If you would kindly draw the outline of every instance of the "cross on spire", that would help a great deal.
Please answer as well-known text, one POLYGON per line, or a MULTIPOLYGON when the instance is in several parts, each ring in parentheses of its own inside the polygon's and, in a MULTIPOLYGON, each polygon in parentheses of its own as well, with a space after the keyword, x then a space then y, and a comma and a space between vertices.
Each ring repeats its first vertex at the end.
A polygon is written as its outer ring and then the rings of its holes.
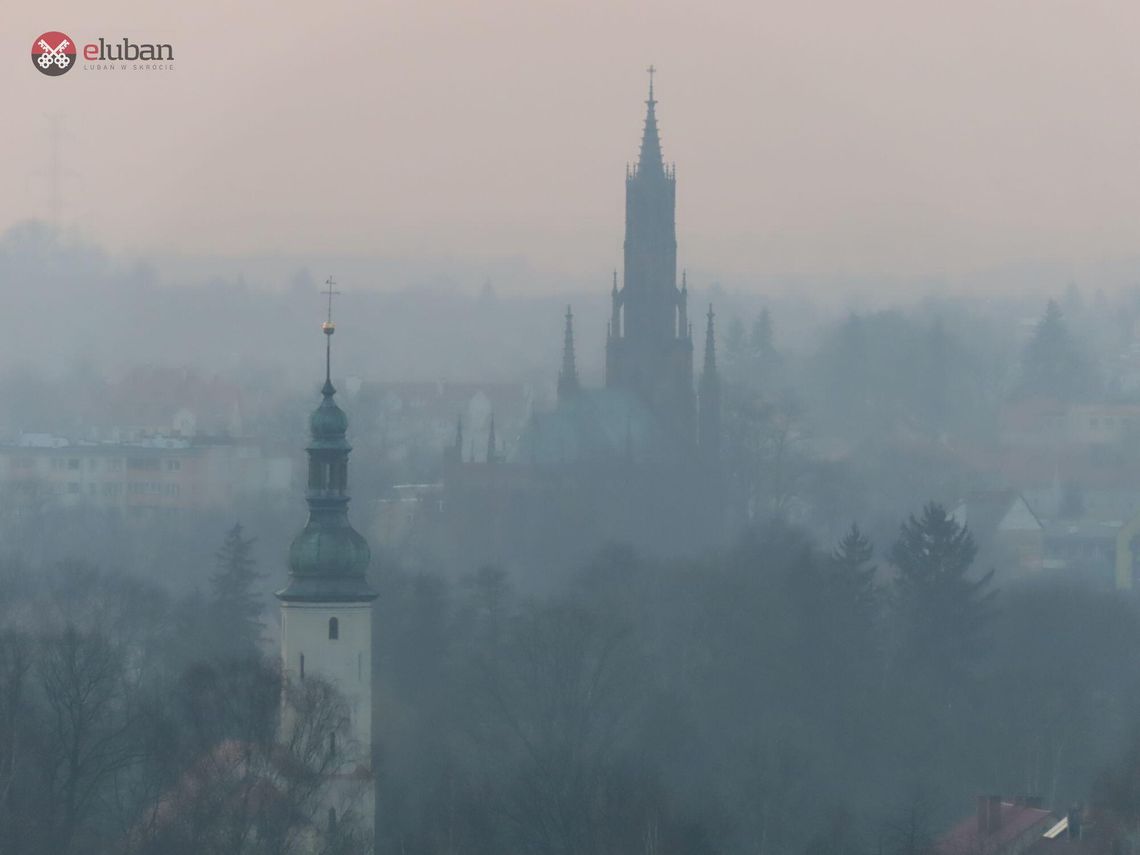
POLYGON ((328 297, 328 307, 327 324, 332 325, 332 298, 342 293, 333 289, 333 286, 336 284, 331 274, 326 281, 326 290, 320 293, 328 297))
POLYGON ((322 330, 326 336, 326 382, 323 393, 330 397, 335 391, 331 383, 331 338, 335 331, 335 325, 332 320, 332 298, 342 292, 334 290, 335 282, 331 274, 326 281, 326 290, 320 293, 328 297, 327 319, 322 325, 322 330))

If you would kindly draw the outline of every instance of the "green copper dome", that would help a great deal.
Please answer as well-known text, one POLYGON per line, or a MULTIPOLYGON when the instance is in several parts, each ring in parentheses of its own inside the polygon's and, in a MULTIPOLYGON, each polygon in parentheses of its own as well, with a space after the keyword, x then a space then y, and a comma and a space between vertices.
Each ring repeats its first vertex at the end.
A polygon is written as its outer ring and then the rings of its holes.
POLYGON ((286 589, 278 593, 279 598, 285 600, 370 600, 376 598, 364 575, 371 558, 370 549, 365 539, 349 525, 345 516, 312 510, 307 524, 291 543, 289 555, 290 580, 286 589))

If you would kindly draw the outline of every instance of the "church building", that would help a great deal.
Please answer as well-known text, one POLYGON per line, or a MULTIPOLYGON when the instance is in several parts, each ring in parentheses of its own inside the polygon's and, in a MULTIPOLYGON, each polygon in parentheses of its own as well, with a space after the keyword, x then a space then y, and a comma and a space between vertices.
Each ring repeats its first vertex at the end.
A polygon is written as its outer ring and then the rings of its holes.
POLYGON ((376 596, 365 576, 371 557, 369 545, 348 521, 348 467, 347 416, 334 400, 336 390, 331 381, 331 339, 336 329, 331 318, 331 313, 322 328, 326 338, 326 375, 320 404, 311 414, 306 500, 309 511, 308 521, 290 545, 288 585, 276 594, 281 606, 281 657, 287 681, 295 684, 316 678, 324 681, 342 695, 349 715, 327 734, 328 751, 333 760, 328 803, 319 819, 327 825, 320 832, 335 832, 348 813, 359 836, 371 843, 374 833, 375 790, 372 765, 372 606, 376 596))
POLYGON ((455 444, 445 451, 441 516, 442 538, 453 561, 532 567, 536 561, 578 563, 606 542, 624 542, 649 553, 673 555, 705 548, 723 532, 720 384, 716 366, 714 320, 711 305, 705 318, 704 359, 698 383, 694 384, 693 331, 689 316, 687 275, 678 276, 675 213, 676 168, 664 160, 658 131, 652 67, 638 162, 626 169, 624 270, 614 273, 606 343, 604 388, 583 388, 576 367, 572 310, 566 307, 556 406, 533 414, 521 435, 504 448, 497 444, 493 423, 485 455, 464 457, 463 424, 457 424, 455 444))

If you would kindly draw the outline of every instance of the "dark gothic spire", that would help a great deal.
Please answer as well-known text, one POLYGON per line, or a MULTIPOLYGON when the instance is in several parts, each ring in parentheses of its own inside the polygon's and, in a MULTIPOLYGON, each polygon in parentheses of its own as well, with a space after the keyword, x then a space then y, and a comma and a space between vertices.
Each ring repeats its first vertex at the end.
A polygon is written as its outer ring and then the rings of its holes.
POLYGON ((704 364, 699 381, 698 399, 698 442, 701 456, 711 466, 718 465, 720 450, 721 418, 721 395, 720 382, 716 364, 714 314, 710 303, 707 319, 704 364))
POLYGON ((306 497, 309 513, 305 528, 294 538, 289 551, 289 584, 276 595, 285 601, 321 602, 369 601, 376 596, 366 583, 365 572, 371 557, 367 542, 350 524, 347 517, 349 494, 347 490, 349 445, 346 438, 348 419, 334 400, 335 390, 331 382, 331 340, 336 328, 331 317, 332 281, 328 280, 329 314, 321 328, 326 338, 326 373, 321 402, 310 417, 309 470, 306 497))
POLYGON ((559 374, 557 387, 559 399, 564 400, 579 390, 579 383, 576 369, 573 334, 573 318, 571 307, 567 306, 565 321, 564 340, 561 369, 559 374))
POLYGON ((650 77, 649 90, 649 96, 646 102, 647 110, 638 163, 638 174, 657 173, 664 174, 664 164, 655 112, 656 101, 654 97, 653 78, 656 69, 652 65, 647 69, 650 77))

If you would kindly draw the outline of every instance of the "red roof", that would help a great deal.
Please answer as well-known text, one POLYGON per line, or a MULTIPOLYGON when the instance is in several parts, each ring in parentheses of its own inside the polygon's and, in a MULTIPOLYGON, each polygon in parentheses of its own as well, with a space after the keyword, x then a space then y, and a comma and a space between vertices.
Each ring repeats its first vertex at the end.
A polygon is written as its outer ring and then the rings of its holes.
POLYGON ((1012 855, 1036 840, 1055 820, 1050 810, 1007 802, 1000 802, 999 820, 995 829, 984 833, 979 828, 979 818, 975 813, 957 823, 949 832, 937 841, 934 848, 937 855, 1012 855))

